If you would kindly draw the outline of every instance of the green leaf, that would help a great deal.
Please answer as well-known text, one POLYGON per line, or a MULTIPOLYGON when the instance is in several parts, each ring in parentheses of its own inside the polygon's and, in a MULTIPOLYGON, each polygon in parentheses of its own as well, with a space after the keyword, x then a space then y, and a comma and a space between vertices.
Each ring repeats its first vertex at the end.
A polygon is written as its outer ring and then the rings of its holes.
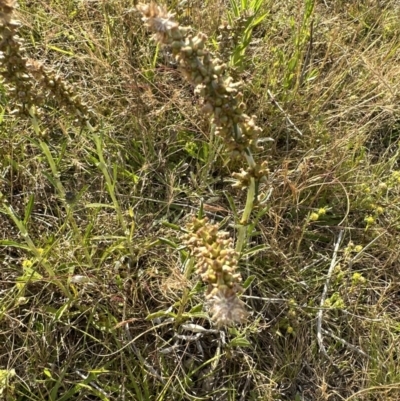
POLYGON ((205 214, 204 213, 204 204, 203 200, 201 200, 199 209, 197 217, 199 218, 197 219, 201 219, 204 218, 205 214))
POLYGON ((265 19, 268 14, 269 13, 266 13, 262 15, 261 16, 254 20, 253 19, 252 26, 253 28, 258 25, 265 19))
POLYGON ((28 204, 26 205, 25 210, 25 214, 23 222, 26 227, 32 212, 34 204, 34 194, 31 194, 29 198, 28 204))
POLYGON ((229 204, 230 208, 231 212, 232 211, 235 218, 235 220, 239 219, 239 218, 236 207, 235 202, 233 198, 227 191, 223 191, 223 193, 229 204))
POLYGON ((255 279, 257 277, 254 275, 250 276, 245 280, 245 281, 242 286, 244 289, 245 290, 249 288, 255 279))
POLYGON ((115 209, 115 206, 110 204, 96 203, 90 203, 85 205, 85 208, 108 208, 115 209))
POLYGON ((50 49, 63 54, 71 56, 74 56, 74 53, 70 51, 64 50, 56 46, 51 45, 47 47, 49 47, 49 49, 50 49))
POLYGON ((5 108, 0 106, 0 124, 2 123, 4 119, 5 109, 5 108))
MULTIPOLYGON (((240 13, 238 5, 236 2, 236 0, 230 0, 230 4, 233 11, 233 15, 236 17, 239 17, 240 15, 240 13)), ((228 22, 232 23, 232 18, 228 18, 231 20, 228 22)))
POLYGON ((209 318, 209 316, 208 314, 204 312, 200 312, 192 313, 188 312, 190 313, 183 313, 182 316, 183 319, 190 319, 194 318, 205 319, 209 318))
POLYGON ((23 270, 23 274, 16 279, 16 287, 21 290, 25 288, 26 284, 30 282, 34 282, 42 280, 42 275, 37 272, 33 267, 32 261, 28 260, 22 264, 23 270))
POLYGON ((234 338, 231 342, 230 340, 229 346, 234 347, 247 347, 251 346, 251 344, 246 338, 242 337, 236 337, 238 338, 234 338))
POLYGON ((177 231, 183 231, 181 227, 178 225, 171 223, 167 221, 162 221, 162 225, 169 228, 173 229, 177 231))
POLYGON ((55 161, 48 146, 45 142, 40 141, 39 144, 39 145, 43 152, 45 154, 51 169, 53 173, 53 175, 56 175, 57 173, 57 169, 55 161))
POLYGON ((59 321, 65 312, 69 307, 70 306, 70 302, 66 302, 63 306, 59 308, 54 317, 55 321, 59 321))
POLYGON ((0 240, 0 246, 8 246, 22 249, 26 250, 30 250, 31 249, 29 246, 19 243, 15 241, 9 240, 0 240))
POLYGON ((61 398, 57 398, 57 401, 66 401, 72 399, 73 395, 74 397, 76 393, 80 391, 79 385, 76 385, 61 396, 61 398))
POLYGON ((189 315, 190 314, 201 312, 203 311, 203 304, 199 304, 195 306, 189 311, 189 315))
POLYGON ((174 242, 168 239, 161 237, 159 239, 160 242, 165 244, 175 249, 179 248, 178 247, 178 245, 174 242))
POLYGON ((177 316, 175 313, 166 311, 160 311, 153 313, 149 314, 146 318, 146 320, 151 320, 162 317, 171 317, 175 318, 177 316))
POLYGON ((90 371, 87 371, 91 374, 96 375, 103 373, 106 373, 113 372, 103 367, 99 369, 88 370, 90 371))
POLYGON ((55 179, 48 173, 44 171, 42 172, 44 176, 45 176, 55 189, 58 189, 58 185, 55 179))
POLYGON ((266 250, 267 248, 267 246, 263 244, 260 244, 244 252, 243 251, 243 256, 250 256, 262 251, 266 250))

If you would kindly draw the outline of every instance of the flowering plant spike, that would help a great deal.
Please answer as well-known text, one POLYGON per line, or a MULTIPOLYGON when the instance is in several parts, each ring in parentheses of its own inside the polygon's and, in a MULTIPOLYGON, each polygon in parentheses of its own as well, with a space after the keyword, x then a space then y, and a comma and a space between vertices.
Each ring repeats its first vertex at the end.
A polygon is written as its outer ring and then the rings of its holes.
POLYGON ((243 95, 241 91, 242 82, 233 82, 232 77, 226 76, 225 72, 227 67, 220 59, 214 58, 205 47, 207 36, 201 32, 193 36, 188 27, 182 27, 174 19, 174 14, 169 12, 165 8, 154 3, 146 4, 140 3, 137 7, 142 14, 144 23, 153 33, 156 40, 163 45, 169 46, 182 74, 195 88, 195 93, 201 97, 203 114, 212 116, 212 122, 216 128, 216 134, 223 138, 226 146, 235 155, 241 155, 245 157, 249 165, 248 175, 258 178, 266 173, 266 165, 257 166, 250 152, 257 147, 258 139, 262 130, 255 122, 255 116, 249 116, 244 113, 245 106, 242 100, 243 95))
POLYGON ((257 196, 257 185, 267 174, 266 163, 256 163, 252 153, 257 147, 261 129, 255 122, 255 117, 244 114, 245 106, 243 102, 242 83, 233 81, 233 78, 226 73, 227 67, 222 61, 212 56, 205 46, 207 38, 203 33, 192 35, 190 27, 182 27, 174 18, 174 14, 169 12, 163 7, 152 2, 148 4, 139 3, 137 8, 143 15, 142 19, 153 35, 154 39, 163 45, 169 46, 183 76, 195 87, 194 91, 201 98, 201 109, 205 116, 211 116, 211 121, 215 128, 216 135, 222 138, 227 149, 235 156, 244 157, 249 167, 233 175, 237 182, 235 186, 248 189, 247 201, 240 224, 237 244, 235 250, 232 240, 227 232, 219 231, 217 226, 211 224, 205 219, 194 219, 188 226, 188 232, 183 239, 195 260, 197 272, 209 286, 207 297, 210 301, 213 318, 218 325, 227 325, 244 321, 247 315, 243 303, 237 296, 241 289, 240 285, 241 277, 236 271, 240 254, 245 243, 246 226, 253 207, 253 203, 257 196))
POLYGON ((237 297, 237 293, 243 289, 240 285, 241 277, 237 271, 239 254, 233 249, 233 242, 228 232, 219 230, 217 225, 213 225, 209 223, 207 218, 200 219, 195 218, 187 225, 188 232, 184 237, 184 241, 193 256, 195 260, 196 271, 200 276, 204 282, 208 284, 207 298, 210 302, 212 317, 216 324, 220 326, 243 322, 246 319, 247 315, 243 302, 237 297))

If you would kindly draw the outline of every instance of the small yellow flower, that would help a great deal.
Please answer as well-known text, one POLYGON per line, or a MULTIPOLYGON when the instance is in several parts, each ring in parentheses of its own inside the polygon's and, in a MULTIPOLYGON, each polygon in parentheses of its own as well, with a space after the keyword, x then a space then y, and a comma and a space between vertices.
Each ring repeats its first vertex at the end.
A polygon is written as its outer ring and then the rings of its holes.
POLYGON ((358 285, 363 284, 367 281, 366 280, 360 273, 357 272, 352 275, 352 285, 358 285))
POLYGON ((28 269, 32 267, 33 266, 33 262, 31 260, 27 259, 22 262, 22 266, 24 269, 28 269))
POLYGON ((315 212, 314 212, 310 214, 309 219, 311 221, 317 221, 319 218, 319 214, 315 212))
POLYGON ((356 247, 355 245, 354 251, 358 253, 362 251, 363 247, 362 245, 357 245, 356 247))
POLYGON ((369 215, 368 217, 367 215, 364 219, 365 223, 366 221, 367 226, 370 226, 374 224, 375 222, 375 218, 373 216, 369 215))

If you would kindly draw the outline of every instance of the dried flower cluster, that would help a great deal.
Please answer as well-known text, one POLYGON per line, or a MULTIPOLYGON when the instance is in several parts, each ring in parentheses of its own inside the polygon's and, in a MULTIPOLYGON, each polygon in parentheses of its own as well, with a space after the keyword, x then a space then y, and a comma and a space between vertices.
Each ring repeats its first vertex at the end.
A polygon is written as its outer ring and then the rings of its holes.
POLYGON ((246 170, 242 168, 239 173, 234 172, 232 173, 233 177, 237 180, 233 186, 238 188, 243 189, 247 188, 250 184, 251 177, 255 179, 260 182, 265 180, 269 171, 268 168, 268 164, 265 160, 264 162, 255 164, 256 165, 248 166, 246 170))
POLYGON ((243 302, 239 300, 237 293, 243 289, 240 287, 241 277, 237 271, 238 265, 238 255, 233 246, 233 242, 228 233, 219 230, 217 225, 213 225, 209 223, 207 218, 200 219, 195 218, 187 225, 188 232, 184 237, 184 241, 190 251, 196 262, 196 271, 201 277, 203 281, 209 285, 207 293, 207 297, 210 301, 213 320, 219 325, 229 325, 244 321, 247 314, 244 308, 243 302))
POLYGON ((187 80, 195 86, 195 91, 203 100, 202 111, 208 115, 212 115, 212 122, 216 128, 216 133, 223 138, 228 149, 235 154, 245 156, 251 167, 254 167, 255 163, 252 157, 248 157, 251 149, 256 148, 261 129, 255 124, 254 116, 250 117, 244 113, 245 106, 242 101, 241 82, 233 82, 232 77, 225 75, 227 65, 212 56, 209 51, 205 49, 206 35, 199 33, 194 36, 190 33, 190 28, 180 26, 174 19, 174 14, 168 12, 164 7, 152 4, 140 4, 136 7, 143 15, 143 20, 148 28, 154 33, 154 37, 162 44, 170 47, 180 69, 187 80))
POLYGON ((11 20, 13 12, 16 6, 16 0, 2 0, 0 3, 0 20, 2 24, 9 24, 11 20))
POLYGON ((13 19, 16 4, 16 0, 0 0, 0 74, 3 78, 9 92, 13 97, 16 103, 15 113, 29 114, 33 106, 37 107, 43 104, 45 100, 51 98, 57 101, 58 104, 64 107, 69 111, 77 115, 80 120, 86 121, 89 117, 93 117, 93 112, 82 101, 75 93, 75 90, 64 82, 62 78, 46 70, 42 64, 30 59, 25 54, 25 50, 23 46, 23 40, 18 36, 19 22, 13 19))

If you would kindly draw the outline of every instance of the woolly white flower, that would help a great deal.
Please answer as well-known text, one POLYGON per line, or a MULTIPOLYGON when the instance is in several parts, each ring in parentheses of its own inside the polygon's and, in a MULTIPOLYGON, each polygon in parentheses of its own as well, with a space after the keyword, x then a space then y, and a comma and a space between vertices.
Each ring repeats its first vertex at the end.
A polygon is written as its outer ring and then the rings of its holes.
POLYGON ((234 291, 228 289, 226 290, 220 290, 214 295, 210 297, 211 310, 212 316, 212 320, 219 326, 229 326, 233 325, 237 323, 243 323, 246 319, 248 314, 244 307, 244 303, 239 299, 234 291))
POLYGON ((155 33, 157 37, 160 41, 164 42, 169 32, 173 29, 178 27, 180 25, 175 21, 173 19, 175 14, 168 12, 165 8, 154 3, 146 4, 139 3, 136 8, 144 15, 142 19, 145 23, 145 25, 151 29, 155 33))

